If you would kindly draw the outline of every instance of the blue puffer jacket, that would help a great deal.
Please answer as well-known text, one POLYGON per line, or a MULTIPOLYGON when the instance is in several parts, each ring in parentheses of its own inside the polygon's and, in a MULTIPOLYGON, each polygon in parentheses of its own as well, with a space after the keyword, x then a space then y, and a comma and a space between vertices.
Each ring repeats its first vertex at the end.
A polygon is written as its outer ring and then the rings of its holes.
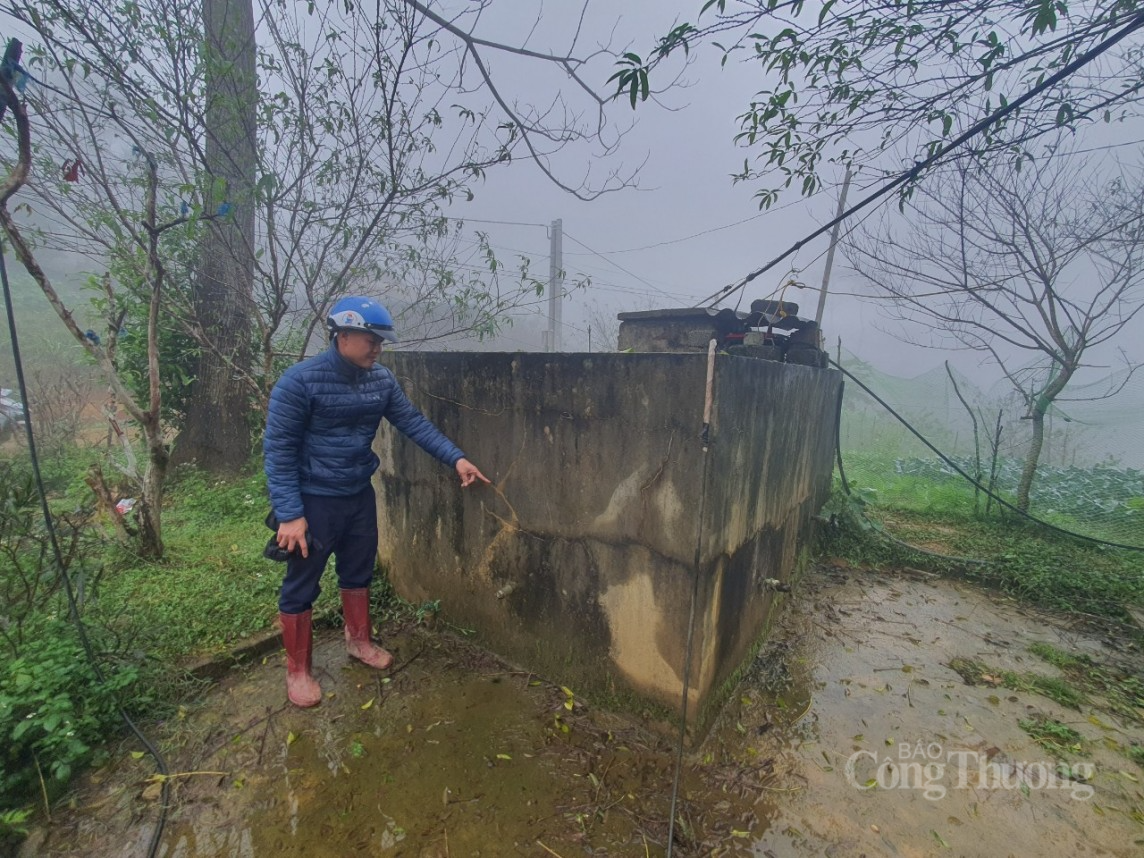
POLYGON ((465 455, 411 404, 389 369, 376 365, 365 370, 342 358, 333 343, 327 351, 289 367, 272 390, 264 439, 265 466, 272 507, 280 522, 291 521, 304 515, 301 495, 348 496, 364 490, 380 463, 371 446, 383 417, 439 461, 451 467, 465 455))

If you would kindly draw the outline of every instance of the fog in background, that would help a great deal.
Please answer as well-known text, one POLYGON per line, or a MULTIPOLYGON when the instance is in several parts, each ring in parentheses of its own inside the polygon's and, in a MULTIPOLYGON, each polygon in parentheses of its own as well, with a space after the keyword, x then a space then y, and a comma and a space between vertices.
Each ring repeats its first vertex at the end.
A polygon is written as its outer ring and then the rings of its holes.
MULTIPOLYGON (((503 262, 529 256, 533 274, 547 279, 550 223, 559 217, 564 225, 563 265, 568 281, 588 280, 588 286, 571 290, 563 302, 563 351, 597 351, 613 346, 617 312, 692 305, 758 268, 834 216, 843 171, 838 167, 822 192, 807 200, 789 189, 770 210, 761 211, 754 196, 758 186, 732 183, 731 175, 756 153, 734 144, 738 118, 763 83, 758 65, 732 60, 720 68, 720 51, 708 45, 693 52, 680 85, 632 112, 625 98, 609 107, 618 128, 626 130, 613 163, 584 163, 572 152, 554 155, 552 168, 575 184, 587 169, 597 174, 619 165, 639 167, 638 185, 585 203, 556 188, 533 164, 523 158, 474 185, 475 200, 453 203, 447 214, 464 221, 466 234, 484 231, 503 262)), ((836 258, 823 324, 826 345, 833 357, 840 348, 884 372, 908 378, 934 370, 948 360, 982 389, 994 388, 1001 375, 978 355, 922 348, 909 342, 925 339, 925 331, 902 329, 849 268, 841 250, 836 258)), ((629 0, 622 4, 591 3, 582 24, 581 48, 597 44, 644 53, 655 38, 682 20, 696 20, 701 0, 629 0)), ((518 43, 526 37, 529 49, 562 53, 579 23, 580 5, 530 0, 496 0, 477 32, 494 40, 518 43)), ((780 297, 799 304, 801 315, 814 317, 829 240, 823 236, 725 302, 746 309, 754 298, 780 297)), ((1113 444, 1111 454, 1141 463, 1139 435, 1129 415, 1144 413, 1144 387, 1137 378, 1115 401, 1072 407, 1095 420, 1125 421, 1133 430, 1113 444)), ((547 310, 542 306, 513 320, 497 337, 480 343, 466 339, 433 345, 453 349, 541 350, 547 310)), ((1137 122, 1082 130, 1075 148, 1135 164, 1144 124, 1137 122)), ((492 54, 492 67, 513 77, 515 99, 544 103, 565 80, 532 76, 525 60, 492 54)), ((79 256, 53 254, 42 259, 51 275, 75 282, 94 267, 79 256)), ((878 186, 882 177, 870 171, 857 175, 850 190, 851 203, 878 186)), ((605 56, 589 68, 589 80, 602 92, 615 66, 605 56)), ((1135 333, 1123 339, 1133 358, 1144 361, 1144 318, 1136 319, 1135 333)), ((888 173, 900 168, 891 154, 883 166, 888 173)), ((480 265, 473 238, 474 256, 461 264, 480 265)), ((652 82, 667 83, 672 70, 652 82)), ((1084 379, 1094 384, 1101 370, 1084 379)))
MULTIPOLYGON (((590 279, 588 287, 571 290, 564 300, 562 344, 565 351, 607 348, 615 332, 617 311, 691 306, 762 266, 835 216, 844 170, 826 166, 827 187, 808 199, 789 189, 770 210, 759 210, 755 185, 734 183, 731 177, 755 151, 736 144, 737 120, 763 82, 757 64, 732 60, 720 68, 721 53, 708 45, 694 51, 684 74, 685 84, 630 112, 626 99, 615 106, 634 123, 623 140, 622 155, 627 163, 647 157, 639 175, 639 186, 586 203, 559 192, 528 162, 489 175, 472 202, 456 205, 449 212, 487 233, 498 254, 531 256, 534 274, 547 270, 549 222, 560 217, 564 229, 563 264, 569 280, 590 279)), ((850 354, 891 376, 932 379, 947 360, 988 398, 1001 399, 1008 391, 999 371, 977 352, 921 347, 931 332, 896 321, 890 309, 851 268, 841 246, 835 259, 823 320, 824 343, 832 356, 850 354)), ((1117 397, 1105 401, 1059 403, 1077 433, 1088 427, 1100 454, 1144 468, 1144 450, 1137 415, 1144 413, 1144 374, 1138 374, 1117 397)), ((754 298, 780 297, 799 304, 800 315, 814 317, 830 239, 817 239, 720 305, 746 309, 754 298)), ((1088 181, 1083 166, 1138 166, 1144 122, 1136 121, 1084 128, 1061 141, 1075 150, 1079 182, 1088 181)), ((651 33, 664 33, 680 20, 694 20, 699 3, 628 2, 612 34, 613 44, 628 44, 642 55, 651 33)), ((490 343, 458 343, 459 348, 541 349, 548 309, 520 318, 490 343)), ((558 49, 570 23, 549 3, 528 47, 558 49)), ((881 185, 884 177, 912 163, 887 153, 881 174, 868 170, 855 176, 847 196, 850 205, 881 185)), ((1124 366, 1114 348, 1091 353, 1100 364, 1077 377, 1077 390, 1102 391, 1101 380, 1124 366)), ((910 216, 908 208, 899 214, 896 196, 848 221, 843 231, 910 216)), ((1144 361, 1144 318, 1138 316, 1119 342, 1131 360, 1144 361)), ((601 40, 608 36, 609 14, 594 6, 601 40)), ((533 4, 508 2, 496 6, 508 16, 533 4)))

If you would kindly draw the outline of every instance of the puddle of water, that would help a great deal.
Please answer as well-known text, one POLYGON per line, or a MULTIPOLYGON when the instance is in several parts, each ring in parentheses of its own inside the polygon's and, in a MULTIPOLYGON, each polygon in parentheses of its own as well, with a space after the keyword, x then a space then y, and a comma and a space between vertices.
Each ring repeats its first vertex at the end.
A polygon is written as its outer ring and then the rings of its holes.
MULTIPOLYGON (((387 685, 358 665, 337 666, 335 653, 319 660, 321 683, 334 694, 313 712, 284 711, 209 755, 211 770, 228 770, 228 777, 184 787, 163 858, 197 858, 210 855, 289 856, 401 855, 424 856, 577 855, 664 855, 674 758, 672 742, 636 727, 629 719, 594 711, 577 701, 569 711, 566 693, 527 674, 512 672, 486 655, 444 641, 407 640, 398 655, 415 656, 409 667, 387 685)), ((682 782, 680 857, 702 842, 701 854, 757 824, 756 796, 726 792, 717 768, 690 768, 682 782)), ((241 694, 267 695, 245 682, 241 694)), ((738 854, 749 854, 749 844, 740 837, 738 854)))
POLYGON ((468 855, 489 845, 487 834, 517 839, 527 833, 546 834, 540 810, 573 798, 548 770, 562 761, 552 761, 544 724, 520 715, 537 707, 519 687, 485 678, 471 678, 451 687, 394 693, 375 713, 356 700, 334 736, 305 732, 281 754, 282 783, 291 803, 274 802, 249 820, 258 854, 305 855, 385 852, 403 843, 433 844, 468 855))
MULTIPOLYGON (((781 635, 753 667, 702 747, 686 755, 676 827, 676 856, 1022 855, 1026 854, 1139 855, 1144 844, 1142 787, 1125 776, 1134 766, 1101 741, 1142 739, 1140 727, 1100 712, 1100 725, 1037 695, 966 685, 946 664, 954 657, 975 658, 998 670, 1054 672, 1026 651, 1034 639, 1099 657, 1102 645, 959 584, 820 570, 808 574, 781 635), (1067 723, 1087 738, 1095 771, 1088 800, 1038 781, 1026 765, 1024 789, 1015 779, 1018 765, 1052 761, 1016 724, 1034 711, 1067 723), (1009 787, 979 784, 979 763, 1009 787)), ((314 658, 327 700, 306 713, 284 705, 280 658, 227 679, 171 733, 166 749, 178 777, 162 858, 313 856, 661 856, 665 854, 675 750, 672 738, 650 733, 632 719, 597 711, 577 699, 569 711, 565 692, 447 637, 410 632, 389 641, 403 667, 390 681, 345 658, 339 640, 324 639, 314 658)), ((94 774, 31 855, 95 857, 144 854, 156 806, 140 798, 148 762, 131 760, 126 748, 115 766, 94 774)))

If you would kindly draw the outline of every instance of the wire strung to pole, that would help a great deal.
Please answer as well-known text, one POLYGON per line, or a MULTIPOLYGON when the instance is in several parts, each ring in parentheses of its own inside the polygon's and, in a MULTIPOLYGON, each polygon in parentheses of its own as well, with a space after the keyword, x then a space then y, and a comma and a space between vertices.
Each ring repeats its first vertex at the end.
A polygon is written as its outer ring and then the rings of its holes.
POLYGON ((704 299, 700 304, 711 306, 744 287, 755 279, 798 251, 807 243, 825 234, 854 214, 903 185, 916 179, 921 173, 969 140, 981 134, 1010 114, 1018 110, 1031 100, 1093 61, 1144 25, 1144 11, 1131 18, 1127 24, 1113 35, 1069 63, 1018 98, 980 120, 956 138, 896 177, 818 229, 789 247, 786 251, 735 283, 727 286, 704 299))
MULTIPOLYGON (((13 300, 7 271, 4 244, 0 238, 0 275, 16 378, 22 405, 25 432, 31 465, 40 501, 41 511, 51 547, 57 575, 63 584, 67 599, 69 618, 76 629, 81 645, 99 683, 106 686, 107 680, 93 649, 79 611, 73 583, 64 563, 40 467, 32 418, 30 412, 27 386, 18 339, 13 300)), ((161 753, 139 728, 116 699, 116 708, 122 720, 153 758, 161 778, 161 796, 159 816, 154 829, 147 854, 149 858, 157 856, 168 812, 170 796, 169 769, 161 753)))

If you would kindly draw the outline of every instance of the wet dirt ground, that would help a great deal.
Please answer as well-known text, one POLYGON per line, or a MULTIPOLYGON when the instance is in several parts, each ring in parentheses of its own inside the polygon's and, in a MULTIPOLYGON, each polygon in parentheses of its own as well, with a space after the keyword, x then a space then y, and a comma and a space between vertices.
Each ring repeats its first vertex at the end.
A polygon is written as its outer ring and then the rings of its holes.
MULTIPOLYGON (((1144 664, 1140 653, 1069 622, 1040 615, 970 584, 823 564, 807 572, 773 641, 758 656, 705 742, 685 753, 674 833, 675 856, 873 856, 1144 855, 1144 769, 1126 755, 1134 743, 1144 743, 1144 698, 1110 701, 1090 692, 1077 711, 1031 691, 1003 687, 1002 675, 1062 675, 1028 650, 1035 641, 1090 658, 1091 665, 1118 664, 1104 675, 1144 664), (1035 719, 1064 723, 1082 738, 1054 757, 1018 725, 1035 719), (983 668, 972 686, 949 664, 970 659, 983 668)), ((384 677, 346 659, 337 633, 322 636, 314 660, 327 697, 318 709, 303 712, 284 705, 282 654, 232 674, 171 722, 155 727, 173 773, 170 813, 159 854, 168 858, 298 856, 664 856, 676 751, 673 737, 646 728, 641 719, 607 713, 540 677, 517 671, 452 636, 405 628, 386 637, 399 659, 397 670, 384 677)), ((47 828, 34 832, 23 856, 145 856, 158 811, 152 764, 125 740, 112 765, 86 775, 47 828)))

